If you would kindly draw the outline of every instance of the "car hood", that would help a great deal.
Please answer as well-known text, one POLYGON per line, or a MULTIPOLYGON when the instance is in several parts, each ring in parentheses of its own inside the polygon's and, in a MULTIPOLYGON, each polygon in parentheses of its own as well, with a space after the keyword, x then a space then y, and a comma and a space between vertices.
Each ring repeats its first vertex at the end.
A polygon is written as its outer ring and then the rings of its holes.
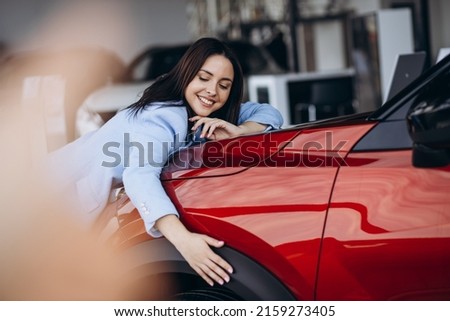
POLYGON ((109 85, 96 90, 87 97, 84 103, 84 107, 88 109, 89 111, 99 113, 115 112, 130 105, 138 100, 144 91, 153 81, 148 81, 148 82, 120 84, 109 85))

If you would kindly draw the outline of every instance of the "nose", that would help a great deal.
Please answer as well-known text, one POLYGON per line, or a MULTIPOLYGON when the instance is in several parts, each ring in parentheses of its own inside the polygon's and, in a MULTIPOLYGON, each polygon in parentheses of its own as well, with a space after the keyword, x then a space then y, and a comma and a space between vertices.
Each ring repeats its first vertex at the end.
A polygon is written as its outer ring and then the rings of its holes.
POLYGON ((206 92, 207 94, 212 96, 216 94, 216 92, 215 85, 211 85, 206 88, 206 92))

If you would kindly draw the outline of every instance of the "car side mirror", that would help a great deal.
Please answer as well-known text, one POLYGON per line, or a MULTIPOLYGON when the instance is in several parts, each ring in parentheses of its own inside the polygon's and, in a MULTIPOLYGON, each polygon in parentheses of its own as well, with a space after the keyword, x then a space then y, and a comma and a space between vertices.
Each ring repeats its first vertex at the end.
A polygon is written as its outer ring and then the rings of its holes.
POLYGON ((413 165, 417 167, 438 167, 445 166, 450 164, 450 81, 449 72, 442 77, 440 77, 431 83, 421 92, 407 115, 407 121, 410 136, 413 142, 413 165))

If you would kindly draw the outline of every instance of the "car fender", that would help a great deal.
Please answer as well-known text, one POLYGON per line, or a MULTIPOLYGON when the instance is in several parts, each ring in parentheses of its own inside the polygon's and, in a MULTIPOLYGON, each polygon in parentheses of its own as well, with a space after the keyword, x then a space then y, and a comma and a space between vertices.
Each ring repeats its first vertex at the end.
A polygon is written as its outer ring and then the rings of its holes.
MULTIPOLYGON (((224 246, 224 248, 214 249, 219 255, 232 264, 234 270, 231 276, 231 281, 223 286, 236 293, 245 300, 296 300, 293 294, 272 274, 256 262, 237 251, 229 247, 224 246)), ((166 238, 159 238, 146 241, 126 249, 122 254, 123 262, 126 262, 128 273, 132 272, 135 277, 143 277, 147 275, 158 275, 166 274, 198 276, 172 244, 166 238), (139 270, 139 274, 135 272, 139 270)))

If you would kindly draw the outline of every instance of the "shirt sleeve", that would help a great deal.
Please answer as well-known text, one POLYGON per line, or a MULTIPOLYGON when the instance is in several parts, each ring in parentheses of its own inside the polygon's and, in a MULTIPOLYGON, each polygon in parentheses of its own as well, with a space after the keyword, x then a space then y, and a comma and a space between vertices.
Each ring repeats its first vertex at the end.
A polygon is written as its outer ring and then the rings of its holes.
POLYGON ((162 169, 171 153, 179 147, 186 134, 187 129, 187 119, 181 114, 169 111, 170 108, 161 108, 151 112, 151 117, 147 117, 145 120, 140 119, 136 120, 136 125, 133 124, 133 132, 130 133, 130 144, 124 148, 129 151, 124 165, 123 182, 126 192, 132 202, 138 210, 144 222, 147 233, 154 237, 159 237, 163 235, 154 227, 155 222, 160 218, 166 215, 171 214, 179 215, 177 210, 165 191, 160 180, 160 176, 162 169))
POLYGON ((238 125, 239 125, 247 121, 251 121, 267 125, 269 126, 267 130, 276 129, 280 129, 283 123, 283 118, 280 112, 274 107, 266 103, 245 102, 241 106, 240 113, 238 121, 238 125))

